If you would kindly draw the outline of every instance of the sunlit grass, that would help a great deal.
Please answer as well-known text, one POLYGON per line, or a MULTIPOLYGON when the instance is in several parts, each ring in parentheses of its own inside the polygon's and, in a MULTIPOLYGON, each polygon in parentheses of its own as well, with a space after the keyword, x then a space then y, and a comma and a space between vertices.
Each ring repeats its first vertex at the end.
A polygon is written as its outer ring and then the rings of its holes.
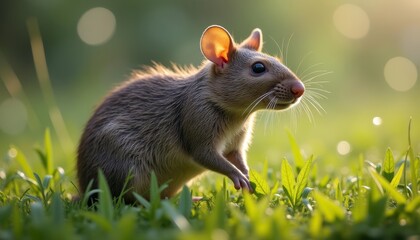
POLYGON ((67 239, 100 237, 124 239, 139 238, 220 239, 238 238, 242 239, 315 238, 319 239, 406 238, 417 236, 420 232, 420 199, 417 183, 419 179, 419 157, 410 146, 402 159, 396 158, 390 149, 384 150, 381 162, 375 163, 360 157, 357 168, 351 170, 345 175, 320 174, 321 165, 312 156, 305 158, 301 153, 301 149, 291 133, 288 133, 293 158, 281 159, 281 168, 274 168, 265 163, 261 170, 251 170, 250 177, 256 193, 239 192, 234 189, 228 179, 220 177, 215 181, 213 177, 205 176, 194 183, 190 188, 185 187, 179 195, 172 199, 160 199, 159 194, 165 186, 158 186, 156 178, 152 176, 152 181, 149 201, 136 194, 137 205, 125 205, 120 197, 112 200, 105 177, 99 173, 99 189, 88 190, 85 196, 99 191, 99 201, 93 206, 88 206, 86 197, 78 201, 71 200, 77 195, 76 187, 63 169, 55 165, 52 151, 53 147, 48 130, 44 137, 44 149, 37 150, 42 165, 42 169, 35 169, 21 151, 12 147, 9 157, 13 161, 1 171, 0 198, 0 235, 1 239, 32 238, 50 239, 59 237, 67 239), (201 200, 193 202, 191 198, 196 195, 202 196, 201 200))

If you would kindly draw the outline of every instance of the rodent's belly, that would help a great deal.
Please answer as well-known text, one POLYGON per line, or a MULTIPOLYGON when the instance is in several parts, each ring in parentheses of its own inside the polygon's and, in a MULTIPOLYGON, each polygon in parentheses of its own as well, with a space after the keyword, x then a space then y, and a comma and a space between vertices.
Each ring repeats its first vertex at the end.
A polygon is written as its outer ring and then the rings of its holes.
POLYGON ((162 172, 162 173, 166 175, 163 175, 162 178, 172 178, 173 180, 178 179, 188 179, 193 177, 198 174, 199 174, 205 170, 204 168, 199 165, 189 156, 184 156, 174 159, 168 159, 166 163, 165 162, 166 167, 163 167, 162 172))
POLYGON ((173 169, 172 171, 168 172, 168 177, 163 177, 169 181, 168 187, 162 193, 163 197, 170 197, 177 193, 181 188, 191 180, 193 179, 205 171, 205 168, 204 168, 193 162, 193 160, 187 159, 189 160, 184 159, 184 163, 179 165, 178 166, 178 167, 173 169))
MULTIPOLYGON (((149 169, 154 171, 160 185, 161 184, 167 183, 168 185, 161 194, 163 198, 166 197, 171 197, 174 195, 188 182, 205 171, 206 169, 197 164, 189 155, 183 154, 177 153, 179 154, 169 154, 167 158, 158 159, 159 163, 157 163, 154 169, 149 169)), ((133 184, 134 189, 140 194, 146 192, 150 189, 150 182, 147 176, 150 176, 151 172, 137 172, 133 184)))

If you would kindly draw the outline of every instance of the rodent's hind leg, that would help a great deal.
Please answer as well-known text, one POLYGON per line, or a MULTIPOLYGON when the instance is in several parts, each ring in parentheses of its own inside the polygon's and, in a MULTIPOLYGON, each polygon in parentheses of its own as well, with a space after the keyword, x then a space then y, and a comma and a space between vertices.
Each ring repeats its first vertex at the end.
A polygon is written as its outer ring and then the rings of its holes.
POLYGON ((224 155, 228 161, 232 163, 234 165, 249 179, 249 168, 245 160, 240 152, 236 150, 234 150, 224 155))

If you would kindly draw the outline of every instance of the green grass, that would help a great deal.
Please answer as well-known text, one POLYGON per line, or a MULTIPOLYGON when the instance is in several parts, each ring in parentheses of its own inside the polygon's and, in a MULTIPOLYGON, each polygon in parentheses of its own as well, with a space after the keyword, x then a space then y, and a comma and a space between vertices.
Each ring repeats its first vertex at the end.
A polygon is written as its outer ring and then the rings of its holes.
POLYGON ((50 134, 47 129, 44 138, 44 148, 36 150, 43 167, 35 169, 31 166, 31 162, 17 147, 11 147, 8 153, 8 165, 1 171, 0 196, 0 239, 23 239, 27 238, 40 239, 134 239, 270 239, 402 239, 420 235, 419 156, 411 146, 411 139, 407 144, 407 148, 401 158, 396 158, 390 149, 384 149, 381 162, 375 163, 366 161, 362 155, 358 159, 358 165, 345 175, 335 175, 323 174, 318 161, 312 156, 307 158, 302 155, 298 144, 291 133, 288 133, 293 158, 289 159, 281 159, 280 168, 272 168, 266 161, 260 171, 251 170, 250 175, 252 183, 256 191, 252 194, 236 191, 229 180, 221 177, 216 180, 205 176, 195 182, 190 188, 185 187, 177 197, 163 200, 159 199, 159 192, 166 186, 158 186, 156 179, 152 176, 150 202, 135 194, 138 204, 134 206, 125 205, 120 198, 112 199, 107 183, 103 175, 99 174, 99 190, 93 189, 85 195, 99 192, 99 202, 94 206, 88 207, 86 197, 77 202, 71 200, 78 194, 73 178, 68 176, 65 170, 55 164, 50 134), (202 200, 193 203, 192 198, 196 195, 203 196, 202 200))

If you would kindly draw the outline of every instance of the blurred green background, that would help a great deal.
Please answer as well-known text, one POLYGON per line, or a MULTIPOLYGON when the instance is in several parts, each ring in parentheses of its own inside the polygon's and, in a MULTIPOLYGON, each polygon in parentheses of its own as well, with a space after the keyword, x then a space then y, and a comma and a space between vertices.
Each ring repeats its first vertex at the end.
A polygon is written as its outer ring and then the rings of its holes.
POLYGON ((381 0, 329 1, 255 1, 243 0, 221 1, 186 0, 176 1, 59 1, 55 0, 5 1, 0 2, 0 152, 3 165, 9 165, 14 152, 9 150, 11 145, 21 148, 31 159, 37 159, 33 148, 42 146, 43 134, 46 127, 51 128, 57 163, 69 171, 74 171, 76 145, 84 125, 95 107, 112 87, 125 80, 133 70, 156 61, 170 67, 171 62, 181 65, 199 65, 203 59, 199 47, 199 40, 203 30, 209 25, 218 24, 228 29, 237 41, 244 40, 255 27, 261 28, 264 35, 264 52, 284 57, 284 62, 301 77, 309 78, 325 71, 332 72, 313 81, 327 81, 319 87, 329 92, 326 99, 318 99, 325 111, 321 115, 313 108, 313 122, 304 113, 291 118, 290 113, 278 114, 274 117, 260 114, 249 155, 251 168, 259 168, 266 159, 275 167, 283 157, 290 155, 290 147, 284 127, 290 128, 306 155, 314 154, 326 172, 345 171, 363 155, 367 160, 380 161, 388 145, 398 155, 407 149, 407 131, 409 119, 413 118, 412 137, 415 150, 420 150, 420 88, 417 82, 420 62, 420 0, 385 1, 381 0), (40 70, 37 74, 30 42, 40 54, 44 48, 49 77, 42 70, 42 54, 35 58, 40 70), (53 98, 49 93, 47 79, 52 83, 53 98), (66 127, 60 125, 60 116, 56 107, 60 110, 66 127), (44 45, 37 40, 37 26, 44 45))

